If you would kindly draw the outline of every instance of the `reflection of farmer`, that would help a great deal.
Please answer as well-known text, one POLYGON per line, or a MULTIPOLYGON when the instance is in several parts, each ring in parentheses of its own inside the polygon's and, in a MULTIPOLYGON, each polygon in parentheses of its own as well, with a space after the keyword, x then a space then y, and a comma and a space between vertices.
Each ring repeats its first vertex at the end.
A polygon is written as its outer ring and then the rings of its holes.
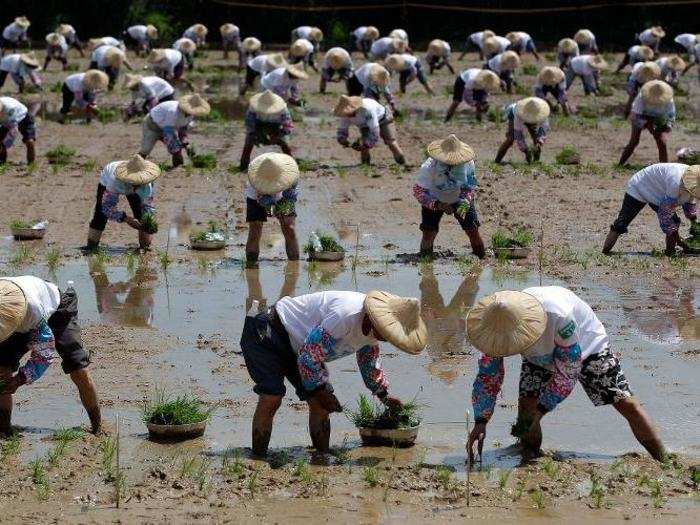
POLYGON ((109 283, 109 278, 104 272, 91 272, 95 290, 97 309, 105 323, 122 326, 141 327, 147 327, 151 325, 153 316, 154 301, 153 297, 155 284, 157 280, 157 273, 144 266, 138 268, 134 276, 128 281, 122 281, 113 283, 109 283))
MULTIPOLYGON (((254 301, 258 301, 259 305, 259 311, 267 311, 267 298, 264 296, 260 280, 260 270, 256 267, 247 267, 245 272, 248 294, 246 298, 246 312, 249 311, 254 301)), ((284 269, 284 273, 282 285, 280 290, 279 297, 291 296, 294 294, 299 276, 299 265, 298 261, 288 261, 284 269)), ((257 315, 257 312, 252 313, 257 315)))

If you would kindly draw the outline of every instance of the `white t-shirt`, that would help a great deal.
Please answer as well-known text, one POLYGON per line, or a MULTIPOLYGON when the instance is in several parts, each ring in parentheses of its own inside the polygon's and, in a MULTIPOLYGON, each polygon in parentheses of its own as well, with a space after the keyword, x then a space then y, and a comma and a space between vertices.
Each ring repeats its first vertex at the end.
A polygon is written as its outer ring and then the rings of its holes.
POLYGON ((409 69, 415 68, 419 60, 416 56, 408 54, 402 54, 400 55, 404 61, 404 66, 402 71, 411 70, 409 69))
POLYGON ((506 70, 502 66, 503 53, 499 53, 499 54, 495 56, 488 60, 489 69, 498 74, 499 74, 506 70))
POLYGON ((12 55, 7 55, 0 60, 0 71, 5 71, 9 73, 18 73, 22 67, 21 59, 19 54, 10 54, 12 55))
POLYGON ((76 73, 68 76, 64 81, 65 85, 69 88, 71 92, 75 93, 84 91, 84 87, 83 82, 85 73, 76 73))
POLYGON ((262 54, 249 59, 247 62, 248 66, 255 71, 262 74, 270 71, 270 68, 267 61, 269 55, 265 54, 262 54))
POLYGON ((419 170, 417 176, 416 183, 420 186, 428 190, 432 196, 442 203, 453 204, 459 200, 463 185, 468 185, 469 174, 474 175, 475 171, 475 165, 473 160, 457 166, 450 166, 431 158, 429 158, 424 161, 419 170))
POLYGON ((410 41, 409 40, 408 35, 406 31, 402 29, 397 29, 392 31, 393 34, 394 32, 395 37, 406 42, 410 41))
POLYGON ((204 37, 200 37, 195 31, 194 28, 194 24, 184 31, 182 37, 184 38, 188 38, 196 43, 203 43, 204 41, 204 37))
POLYGON ((535 297, 542 305, 547 316, 547 323, 544 333, 536 343, 522 354, 523 358, 536 365, 553 370, 553 349, 557 346, 568 347, 578 342, 581 349, 581 360, 585 359, 589 356, 597 354, 609 347, 609 340, 606 330, 589 305, 568 289, 557 286, 527 288, 522 291, 535 297))
POLYGON ((362 325, 365 314, 364 308, 365 294, 347 291, 325 291, 294 297, 284 297, 275 304, 275 309, 289 336, 292 347, 297 354, 311 331, 320 326, 336 340, 336 351, 334 355, 326 357, 327 362, 357 351, 365 346, 377 344, 377 339, 362 334, 362 325))
POLYGON ((305 51, 305 56, 307 56, 314 51, 314 45, 306 38, 302 37, 296 40, 305 48, 306 52, 305 51))
POLYGON ((628 183, 626 192, 634 198, 642 202, 658 205, 666 198, 678 199, 680 192, 680 187, 682 176, 688 166, 681 163, 655 163, 635 173, 631 178, 628 183))
POLYGON ((631 47, 630 47, 628 51, 628 56, 629 56, 631 60, 636 61, 642 60, 642 57, 639 56, 639 50, 641 46, 640 45, 636 45, 631 47))
POLYGON ((369 98, 362 98, 362 105, 353 117, 340 117, 339 129, 349 129, 349 125, 354 125, 361 129, 366 128, 377 130, 379 127, 379 122, 385 117, 386 111, 385 107, 380 103, 373 99, 369 98))
POLYGON ((480 48, 484 47, 483 46, 483 42, 484 38, 483 35, 483 31, 481 31, 470 34, 468 38, 469 40, 480 48))
POLYGON ((574 72, 578 75, 584 76, 593 75, 594 70, 589 63, 589 59, 592 55, 581 55, 572 58, 570 62, 570 66, 574 72))
POLYGON ((640 69, 641 69, 644 64, 644 62, 639 62, 633 65, 630 75, 630 78, 633 80, 638 81, 638 77, 640 69))
POLYGON ((28 111, 26 106, 14 98, 5 96, 0 96, 0 102, 2 105, 3 110, 0 114, 0 125, 6 124, 11 122, 18 123, 26 117, 28 111))
POLYGON ((91 56, 91 61, 97 63, 98 68, 104 68, 108 66, 106 60, 106 56, 107 52, 111 49, 116 49, 119 53, 123 55, 123 52, 118 47, 110 45, 103 45, 94 50, 91 56))
POLYGON ((135 92, 136 97, 140 96, 148 100, 152 98, 157 100, 163 97, 174 94, 174 88, 165 80, 156 76, 149 76, 142 78, 139 84, 139 88, 135 92))
POLYGON ((369 79, 369 75, 371 67, 377 63, 369 62, 364 64, 354 71, 354 75, 363 87, 367 87, 370 83, 369 79))
POLYGON ((497 35, 493 37, 498 43, 499 45, 499 53, 501 53, 507 50, 511 43, 510 42, 507 38, 500 36, 497 35))
POLYGON ((2 33, 3 38, 11 42, 17 42, 25 35, 27 30, 18 24, 14 22, 5 27, 2 33))
POLYGON ((370 49, 371 54, 376 57, 383 57, 393 52, 393 39, 390 37, 383 37, 374 41, 370 49))
POLYGON ((123 43, 117 39, 113 37, 108 36, 97 39, 96 43, 97 47, 104 46, 112 46, 117 47, 121 49, 123 47, 123 43))
POLYGON ((134 25, 127 28, 127 33, 134 39, 141 43, 148 43, 149 39, 147 32, 147 25, 134 25))
POLYGON ((681 45, 690 53, 692 53, 693 49, 697 42, 696 35, 688 33, 678 34, 674 39, 674 43, 675 42, 681 45))
POLYGON ((470 68, 461 72, 459 75, 462 80, 465 84, 465 90, 474 90, 474 84, 478 76, 482 69, 478 68, 470 68))
POLYGON ((27 302, 27 309, 26 314, 20 326, 17 330, 18 333, 27 333, 37 327, 41 321, 47 321, 56 311, 60 303, 60 293, 56 285, 33 276, 25 275, 27 276, 9 277, 2 277, 1 279, 11 281, 21 289, 27 302))
POLYGON ((276 92, 284 91, 295 84, 296 80, 290 77, 286 74, 286 67, 279 67, 267 73, 262 77, 261 82, 262 88, 276 92))
POLYGON ((183 60, 183 56, 181 52, 177 50, 173 49, 169 49, 165 48, 164 51, 164 60, 154 65, 155 69, 167 71, 169 75, 173 76, 175 67, 183 60))
POLYGON ((187 126, 192 121, 192 117, 179 111, 179 102, 174 100, 163 102, 155 106, 149 113, 151 119, 156 125, 162 129, 164 129, 168 127, 176 129, 176 130, 187 126))
POLYGON ((360 26, 353 31, 354 36, 357 41, 362 40, 363 40, 367 32, 367 26, 360 26))

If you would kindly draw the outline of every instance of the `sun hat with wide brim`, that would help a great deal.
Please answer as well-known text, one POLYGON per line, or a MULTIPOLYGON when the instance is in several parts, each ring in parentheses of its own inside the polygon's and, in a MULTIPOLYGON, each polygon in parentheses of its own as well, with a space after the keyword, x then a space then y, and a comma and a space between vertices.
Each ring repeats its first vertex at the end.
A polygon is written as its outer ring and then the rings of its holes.
POLYGON ((115 170, 115 178, 120 181, 136 186, 148 184, 156 180, 162 173, 160 168, 156 163, 143 159, 140 155, 136 154, 127 161, 123 161, 118 164, 115 170))
POLYGON ((507 39, 513 44, 518 43, 521 39, 521 32, 515 31, 513 31, 506 34, 505 37, 507 39))
POLYGON ((54 46, 58 46, 61 42, 62 36, 55 32, 53 32, 46 35, 45 40, 49 45, 54 46))
POLYGON ((652 26, 650 29, 653 36, 660 39, 660 38, 664 38, 666 35, 665 30, 660 26, 652 26))
POLYGON ((20 58, 21 62, 30 67, 35 68, 39 68, 40 64, 38 59, 33 51, 26 53, 20 54, 20 58))
POLYGON ((661 76, 661 69, 655 62, 649 61, 640 64, 636 71, 636 77, 638 82, 642 84, 652 80, 659 79, 661 76))
POLYGON ((564 38, 559 41, 557 46, 559 51, 565 53, 575 53, 578 48, 576 41, 570 38, 564 38))
POLYGON ((471 161, 476 157, 474 151, 470 146, 465 143, 460 141, 454 134, 450 134, 446 139, 439 139, 429 143, 426 149, 428 156, 445 164, 452 166, 462 164, 471 161))
POLYGON ((428 338, 427 328, 421 316, 420 301, 416 298, 400 297, 385 291, 374 290, 367 293, 364 303, 364 309, 372 324, 373 329, 385 340, 403 352, 415 355, 420 353, 427 346, 428 338))
POLYGON ((312 28, 309 33, 309 37, 312 41, 316 42, 320 42, 324 40, 324 35, 321 29, 317 27, 312 27, 312 28))
POLYGON ((428 54, 434 56, 441 56, 446 53, 447 47, 447 43, 443 40, 439 39, 435 39, 429 42, 428 49, 428 54))
POLYGON ((501 56, 501 68, 508 70, 514 70, 520 66, 521 62, 519 55, 513 51, 505 51, 501 56))
POLYGON ((351 58, 349 54, 345 49, 338 47, 334 47, 329 50, 326 54, 326 58, 330 66, 334 69, 340 69, 349 66, 351 62, 351 58))
POLYGON ((56 32, 64 36, 65 36, 70 33, 74 32, 74 28, 71 25, 60 23, 56 29, 56 32))
POLYGON ((207 35, 208 31, 207 27, 201 23, 197 23, 192 26, 192 29, 194 33, 201 37, 203 37, 207 35))
POLYGON ((550 105, 544 100, 537 97, 528 97, 519 101, 515 105, 515 111, 517 116, 524 122, 528 124, 538 124, 543 122, 550 116, 550 105))
MULTIPOLYGON (((83 83, 84 87, 91 91, 102 91, 108 88, 109 82, 109 78, 107 74, 100 70, 92 69, 85 72, 83 79, 83 83)), ((141 77, 136 77, 140 80, 141 77)))
POLYGON ((640 91, 642 98, 646 104, 653 106, 664 106, 673 101, 673 88, 665 82, 660 80, 651 80, 643 85, 640 91))
POLYGON ((158 37, 158 29, 153 25, 150 24, 146 26, 146 32, 147 36, 151 39, 157 39, 158 37))
POLYGON ((498 75, 494 71, 482 69, 476 76, 474 83, 474 89, 484 90, 490 93, 499 91, 501 88, 501 81, 498 75))
POLYGON ((547 323, 547 316, 541 303, 532 295, 519 291, 499 291, 481 299, 471 308, 466 317, 466 332, 467 340, 480 351, 490 357, 504 357, 519 354, 531 347, 541 338, 546 329, 547 323))
POLYGON ((553 66, 547 66, 542 68, 538 74, 538 80, 542 85, 547 86, 555 86, 562 82, 565 78, 565 74, 559 67, 553 66))
POLYGON ((684 71, 686 67, 686 63, 680 56, 676 55, 672 55, 667 58, 666 64, 671 70, 679 72, 684 71))
POLYGON ((501 50, 500 43, 493 36, 483 39, 483 47, 484 51, 488 54, 492 54, 497 52, 501 50))
POLYGON ((385 87, 389 85, 390 81, 390 75, 388 70, 384 66, 375 63, 370 66, 368 73, 368 77, 371 83, 379 87, 385 87))
POLYGON ((251 161, 248 170, 248 178, 251 185, 257 192, 266 195, 274 195, 290 188, 298 181, 300 174, 299 168, 294 158, 287 154, 274 152, 268 152, 260 155, 251 161))
POLYGON ((309 51, 306 45, 306 41, 310 43, 307 39, 297 39, 291 44, 289 52, 291 56, 299 58, 306 56, 309 51))
POLYGON ((597 54, 595 55, 590 55, 587 60, 587 62, 593 69, 598 70, 604 70, 608 68, 608 64, 602 56, 597 54))
POLYGON ((224 36, 229 36, 235 33, 237 28, 238 27, 231 23, 226 23, 220 26, 220 34, 224 36))
POLYGON ((590 30, 586 29, 579 29, 574 36, 574 41, 579 44, 587 44, 593 41, 593 34, 590 30))
POLYGON ((141 75, 131 74, 127 73, 124 78, 124 86, 130 90, 134 90, 138 88, 141 80, 143 78, 141 75))
POLYGON ((105 51, 104 57, 105 61, 109 66, 114 67, 119 67, 123 63, 126 58, 124 52, 119 49, 115 47, 111 47, 105 51))
POLYGON ((309 78, 309 76, 301 67, 296 64, 287 64, 285 67, 287 74, 292 77, 301 80, 305 80, 309 78))
POLYGON ((362 107, 362 97, 358 96, 353 96, 341 95, 333 110, 333 115, 340 117, 351 117, 356 111, 362 107))
POLYGON ((21 27, 25 29, 29 27, 31 24, 30 20, 25 16, 19 16, 14 19, 14 23, 21 27))
POLYGON ((266 66, 271 69, 276 69, 282 67, 287 67, 287 61, 281 53, 272 53, 267 55, 266 60, 266 66))
POLYGON ((249 106, 256 114, 265 115, 275 115, 280 113, 287 109, 287 105, 283 98, 269 90, 265 90, 252 96, 249 101, 249 106))
POLYGON ((246 37, 242 42, 242 46, 244 50, 248 52, 252 52, 257 51, 261 49, 261 41, 254 37, 246 37))
POLYGON ((405 53, 408 48, 407 42, 406 41, 399 38, 393 38, 392 41, 392 47, 395 53, 405 53))
POLYGON ((28 306, 26 298, 21 288, 13 282, 6 279, 0 279, 0 342, 4 342, 16 331, 20 328, 25 318, 28 306))
POLYGON ((408 34, 404 29, 398 28, 397 29, 393 29, 389 34, 388 36, 392 38, 397 38, 401 40, 408 41, 408 34))
POLYGON ((482 39, 485 40, 489 38, 496 36, 496 33, 493 31, 489 29, 484 29, 482 32, 482 39))
POLYGON ((644 60, 647 61, 651 60, 654 56, 654 52, 652 48, 648 46, 644 45, 640 45, 637 50, 637 56, 638 56, 644 60))
POLYGON ((688 167, 683 174, 681 179, 682 189, 690 193, 693 198, 700 199, 700 165, 695 164, 688 167))
POLYGON ((152 49, 147 58, 147 62, 152 64, 156 64, 166 59, 165 49, 159 49, 152 49))
POLYGON ((364 40, 375 40, 380 37, 380 33, 377 27, 373 26, 367 26, 366 30, 363 37, 364 40))
POLYGON ((195 52, 197 48, 196 43, 190 39, 186 38, 181 38, 178 45, 180 51, 186 54, 190 54, 195 52))
POLYGON ((206 115, 210 112, 210 105, 199 93, 193 93, 195 94, 185 95, 179 99, 179 109, 186 114, 195 117, 200 117, 206 115))
POLYGON ((402 55, 398 54, 390 54, 385 60, 385 65, 388 70, 393 71, 402 71, 406 65, 406 61, 402 55))

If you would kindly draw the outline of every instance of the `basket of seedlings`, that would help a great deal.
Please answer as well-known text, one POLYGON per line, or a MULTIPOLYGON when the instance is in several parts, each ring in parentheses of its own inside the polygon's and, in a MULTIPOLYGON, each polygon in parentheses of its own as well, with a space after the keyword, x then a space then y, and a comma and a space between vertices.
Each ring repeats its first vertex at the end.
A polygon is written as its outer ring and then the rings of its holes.
POLYGON ((500 259, 520 259, 527 258, 530 253, 532 244, 534 239, 532 234, 526 230, 519 228, 514 233, 497 230, 494 234, 491 239, 492 248, 495 256, 500 259))
POLYGON ((393 411, 373 403, 361 394, 358 399, 357 411, 350 413, 350 419, 358 429, 363 445, 372 446, 389 446, 403 448, 411 447, 415 444, 420 427, 421 419, 418 412, 418 405, 414 402, 406 403, 399 411, 393 411))
POLYGON ((304 247, 304 251, 308 256, 308 260, 319 261, 340 261, 344 259, 345 255, 345 250, 332 235, 323 233, 312 232, 307 243, 304 247))
POLYGON ((154 234, 158 232, 159 226, 154 215, 150 213, 145 213, 147 214, 143 214, 140 221, 143 231, 148 234, 154 234))
POLYGON ((225 248, 226 242, 224 232, 219 228, 218 224, 212 221, 206 230, 202 230, 190 236, 190 248, 193 250, 219 250, 225 248))
POLYGON ((47 223, 43 221, 33 224, 20 220, 13 220, 10 224, 11 232, 15 240, 30 240, 41 239, 45 236, 47 223))
POLYGON ((167 396, 164 391, 158 391, 154 399, 145 406, 143 419, 149 431, 149 439, 157 441, 181 441, 202 436, 205 432, 206 426, 216 406, 208 408, 198 399, 191 394, 180 395, 175 397, 167 396))
POLYGON ((689 250, 689 254, 700 255, 700 223, 695 222, 691 224, 690 231, 690 236, 686 240, 689 250))

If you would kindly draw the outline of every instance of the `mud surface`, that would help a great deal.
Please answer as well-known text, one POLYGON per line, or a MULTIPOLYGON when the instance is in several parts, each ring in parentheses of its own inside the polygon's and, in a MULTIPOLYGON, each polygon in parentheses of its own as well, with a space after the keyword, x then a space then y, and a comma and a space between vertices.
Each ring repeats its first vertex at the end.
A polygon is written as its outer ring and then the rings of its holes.
MULTIPOLYGON (((349 252, 344 264, 285 263, 283 240, 275 223, 266 225, 260 269, 244 269, 240 261, 246 234, 243 191, 245 176, 236 170, 244 136, 235 75, 213 51, 190 77, 196 88, 210 94, 219 117, 197 124, 190 137, 199 151, 216 153, 219 167, 207 172, 189 166, 167 172, 157 183, 157 206, 161 231, 154 237, 154 252, 141 257, 128 254, 137 241, 132 229, 110 222, 103 238, 108 249, 104 258, 81 257, 101 165, 134 153, 140 142, 140 123, 56 123, 59 93, 26 96, 39 104, 38 162, 27 171, 21 144, 10 151, 10 165, 0 176, 3 192, 0 213, 4 225, 13 219, 47 219, 50 225, 44 241, 13 242, 6 227, 0 243, 1 273, 31 273, 65 283, 72 280, 79 294, 84 338, 93 355, 92 369, 110 424, 107 436, 80 436, 56 457, 55 430, 86 423, 73 387, 57 365, 38 383, 17 392, 14 419, 21 431, 19 449, 3 441, 0 510, 5 521, 138 522, 258 521, 423 522, 428 519, 503 521, 657 521, 687 523, 698 520, 698 492, 689 475, 700 455, 697 373, 700 332, 697 258, 666 259, 655 255, 664 242, 653 212, 643 210, 611 258, 599 255, 600 244, 617 212, 632 169, 613 168, 630 128, 621 117, 624 76, 604 75, 613 96, 585 99, 578 84, 570 96, 580 115, 565 120, 555 115, 541 165, 528 167, 515 149, 505 158, 513 163, 500 167, 490 163, 506 129, 501 122, 477 123, 468 110, 442 125, 454 77, 443 71, 430 78, 437 95, 429 98, 416 83, 397 102, 407 115, 396 126, 410 166, 399 170, 382 144, 373 151, 373 168, 359 168, 356 154, 335 144, 335 121, 329 110, 341 88, 334 83, 325 97, 316 93, 317 75, 304 84, 305 110, 301 110, 291 142, 304 167, 297 229, 302 240, 314 229, 336 232, 349 252), (415 449, 362 448, 353 426, 344 416, 333 416, 335 457, 320 465, 307 448, 306 407, 289 394, 275 422, 273 464, 250 459, 247 449, 255 397, 237 345, 245 313, 256 300, 269 306, 280 296, 324 289, 380 289, 421 297, 430 334, 430 348, 415 359, 385 348, 384 363, 395 394, 421 403, 424 421, 415 449), (465 415, 477 359, 463 337, 463 314, 477 298, 499 289, 531 286, 541 282, 568 286, 590 302, 608 329, 634 391, 661 428, 667 445, 680 459, 662 466, 648 459, 613 408, 594 409, 581 388, 544 422, 546 458, 524 466, 509 434, 517 402, 517 358, 508 364, 504 389, 488 435, 483 464, 467 478, 464 466, 465 415), (524 226, 537 238, 530 258, 518 262, 476 261, 458 225, 445 218, 436 246, 446 255, 429 265, 401 255, 417 251, 420 210, 411 193, 415 170, 422 160, 425 143, 452 131, 475 148, 480 185, 478 204, 484 240, 498 228, 524 226), (181 446, 150 443, 141 419, 143 404, 157 388, 192 391, 218 407, 204 437, 181 446), (213 219, 227 226, 226 250, 201 254, 188 249, 189 234, 213 219), (65 167, 51 167, 44 154, 61 143, 79 152, 65 167), (555 165, 554 156, 567 144, 574 144, 584 159, 578 168, 555 165), (106 459, 119 415, 121 478, 106 459), (115 486, 123 486, 120 510, 115 509, 115 486), (44 483, 36 475, 36 458, 45 466, 44 483), (165 251, 173 261, 165 268, 161 260, 165 251)), ((697 144, 698 84, 690 75, 682 82, 689 95, 678 98, 681 118, 670 138, 670 150, 697 144)), ((353 360, 331 363, 331 376, 340 400, 349 407, 364 388, 353 360)), ((638 168, 656 160, 654 141, 646 134, 631 161, 638 168)), ((129 99, 120 88, 98 100, 102 106, 119 110, 129 99)), ((63 78, 54 62, 44 77, 47 88, 63 78)), ((518 96, 497 95, 493 105, 499 107, 518 96)), ((154 161, 168 162, 164 148, 156 146, 154 161)), ((535 76, 519 75, 524 86, 531 86, 535 76)), ((476 64, 472 54, 459 67, 476 64)), ((2 94, 13 92, 8 80, 2 94)))

